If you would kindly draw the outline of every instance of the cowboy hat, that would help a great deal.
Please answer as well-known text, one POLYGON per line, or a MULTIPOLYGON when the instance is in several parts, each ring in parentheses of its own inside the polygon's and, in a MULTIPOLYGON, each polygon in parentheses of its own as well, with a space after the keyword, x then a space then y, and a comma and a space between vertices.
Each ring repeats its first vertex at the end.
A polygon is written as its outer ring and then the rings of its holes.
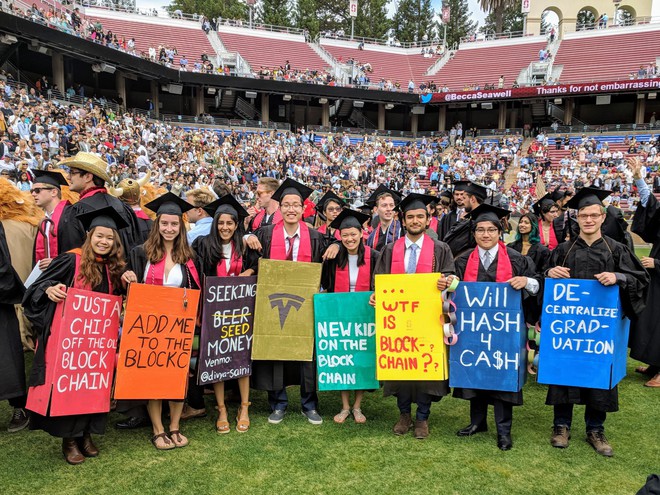
POLYGON ((66 165, 70 168, 82 170, 102 179, 109 184, 111 181, 107 173, 107 163, 99 157, 91 153, 85 152, 79 152, 71 159, 66 161, 66 165))

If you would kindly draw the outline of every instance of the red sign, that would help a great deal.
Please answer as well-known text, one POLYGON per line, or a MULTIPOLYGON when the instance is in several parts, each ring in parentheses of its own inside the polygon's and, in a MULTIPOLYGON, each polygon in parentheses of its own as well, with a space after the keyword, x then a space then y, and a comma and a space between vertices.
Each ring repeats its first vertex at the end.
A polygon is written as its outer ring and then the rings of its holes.
POLYGON ((450 21, 450 7, 448 6, 443 6, 442 9, 442 22, 446 24, 450 21))
POLYGON ((46 349, 46 380, 43 385, 29 388, 27 409, 45 416, 50 408, 50 416, 61 416, 109 412, 110 406, 110 397, 114 374, 114 367, 120 315, 122 307, 122 298, 101 293, 69 288, 64 302, 58 304, 51 327, 51 332, 46 349))
POLYGON ((660 79, 645 79, 643 80, 628 80, 608 82, 570 84, 564 84, 549 86, 536 86, 519 88, 438 93, 432 94, 430 100, 426 94, 421 96, 421 103, 439 103, 484 101, 510 99, 556 97, 563 97, 584 94, 628 92, 632 91, 655 90, 660 89, 660 79))

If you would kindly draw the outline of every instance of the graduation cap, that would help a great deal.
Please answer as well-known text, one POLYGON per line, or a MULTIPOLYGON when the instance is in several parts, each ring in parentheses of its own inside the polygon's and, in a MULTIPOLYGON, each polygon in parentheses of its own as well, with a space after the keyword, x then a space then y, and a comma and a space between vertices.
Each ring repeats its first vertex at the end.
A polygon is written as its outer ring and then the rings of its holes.
POLYGON ((212 217, 216 215, 224 213, 232 215, 237 218, 239 222, 246 218, 249 214, 234 197, 233 195, 227 194, 202 208, 212 217))
POLYGON ((180 216, 184 213, 194 208, 195 207, 174 194, 170 192, 168 192, 143 206, 159 215, 166 214, 180 216))
POLYGON ((554 198, 553 193, 546 193, 542 198, 532 205, 532 209, 537 216, 540 216, 542 212, 542 208, 546 207, 550 207, 556 203, 556 201, 554 198))
POLYGON ((416 193, 412 193, 407 196, 399 203, 398 208, 400 211, 404 213, 409 210, 426 209, 426 206, 436 201, 435 197, 423 194, 416 193))
POLYGON ((362 204, 362 205, 355 207, 364 214, 371 216, 372 208, 373 210, 373 205, 366 203, 362 204))
POLYGON ((286 178, 279 187, 273 194, 271 198, 276 201, 281 202, 282 198, 287 195, 292 194, 296 195, 300 197, 302 202, 306 199, 312 194, 313 190, 305 185, 294 180, 289 178, 286 178))
POLYGON ((330 190, 324 194, 316 204, 316 209, 320 214, 324 211, 328 203, 331 201, 338 203, 342 208, 346 205, 343 199, 333 192, 330 190))
POLYGON ((353 227, 361 230, 364 223, 370 220, 370 216, 358 211, 350 209, 344 209, 330 225, 331 228, 340 230, 353 227))
POLYGON ((61 172, 41 170, 32 170, 35 177, 35 183, 41 183, 51 185, 61 190, 61 186, 67 186, 69 185, 65 177, 61 172))
POLYGON ((128 222, 111 206, 108 206, 103 208, 84 213, 78 214, 76 217, 82 224, 86 232, 89 232, 92 228, 100 226, 103 227, 110 228, 116 231, 120 230, 129 226, 128 222))
POLYGON ((585 187, 576 192, 576 193, 566 205, 569 208, 575 209, 579 210, 588 206, 597 205, 602 206, 602 201, 612 193, 609 191, 592 187, 585 187))
POLYGON ((470 181, 464 180, 453 181, 453 191, 466 191, 469 185, 470 185, 470 181))
POLYGON ((562 192, 561 190, 561 186, 557 186, 551 193, 551 198, 556 202, 564 198, 566 194, 566 192, 562 192))
POLYGON ((476 183, 470 182, 463 190, 468 194, 475 196, 483 201, 487 198, 488 194, 488 189, 484 186, 476 183))
POLYGON ((364 204, 370 204, 368 205, 376 206, 378 198, 385 194, 390 194, 393 198, 396 206, 401 200, 401 196, 393 190, 389 188, 382 184, 368 197, 364 204))
POLYGON ((499 226, 500 224, 500 219, 505 217, 511 213, 510 211, 497 206, 486 203, 483 203, 468 213, 467 217, 473 221, 475 225, 480 222, 489 221, 494 223, 499 226))
POLYGON ((451 200, 452 198, 452 192, 448 190, 443 190, 440 194, 440 198, 446 198, 451 200))

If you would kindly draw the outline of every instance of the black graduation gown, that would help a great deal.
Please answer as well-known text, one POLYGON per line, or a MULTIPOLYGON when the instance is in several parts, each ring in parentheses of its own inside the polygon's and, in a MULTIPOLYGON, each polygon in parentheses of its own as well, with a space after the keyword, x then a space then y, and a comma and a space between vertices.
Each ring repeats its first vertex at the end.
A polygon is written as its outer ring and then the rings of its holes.
MULTIPOLYGON (((649 279, 649 275, 635 256, 626 246, 604 236, 590 246, 580 237, 560 244, 552 253, 548 265, 548 269, 557 266, 564 266, 570 268, 571 278, 593 280, 596 273, 613 272, 624 274, 626 280, 625 285, 618 288, 622 304, 623 312, 628 318, 633 319, 642 312, 645 306, 649 279)), ((546 400, 546 405, 569 404, 577 404, 588 405, 599 411, 614 412, 618 410, 618 386, 608 390, 550 385, 546 400)))
POLYGON ((23 283, 11 263, 10 254, 6 240, 4 227, 0 221, 0 400, 10 399, 26 395, 26 388, 24 355, 20 333, 19 323, 14 305, 20 304, 25 290, 23 283))
POLYGON ((447 233, 444 238, 444 242, 448 244, 454 257, 457 257, 466 252, 471 252, 474 247, 476 247, 476 243, 472 231, 472 221, 468 219, 464 219, 455 223, 451 229, 447 233))
MULTIPOLYGON (((546 265, 552 252, 545 246, 539 243, 531 245, 526 256, 530 258, 534 263, 537 274, 541 276, 544 274, 546 265)), ((507 247, 511 248, 520 253, 522 253, 522 240, 517 240, 507 244, 507 247)))
MULTIPOLYGON (((275 391, 281 390, 289 386, 300 385, 302 393, 313 393, 316 389, 316 358, 314 354, 312 362, 282 361, 253 361, 251 380, 251 387, 258 390, 275 391)), ((321 263, 323 254, 328 246, 328 240, 324 235, 309 227, 312 262, 321 263)), ((260 228, 255 233, 262 246, 261 258, 270 259, 271 240, 275 226, 271 224, 260 228)), ((259 257, 259 253, 248 251, 249 265, 258 269, 258 265, 252 260, 259 257)))
MULTIPOLYGON (((195 239, 192 245, 193 249, 197 254, 198 265, 201 271, 200 276, 203 274, 206 277, 213 277, 217 276, 217 261, 213 262, 218 253, 212 253, 213 248, 210 241, 210 236, 202 236, 195 239)), ((258 253, 250 253, 251 249, 247 248, 243 255, 242 263, 243 261, 242 272, 251 268, 256 271, 259 256, 258 253)))
POLYGON ((455 224, 459 221, 458 216, 456 210, 451 210, 440 219, 438 223, 438 239, 446 243, 445 238, 447 234, 455 224))
MULTIPOLYGON (((384 381, 383 393, 385 397, 392 395, 397 396, 400 390, 412 389, 413 402, 418 392, 425 393, 431 396, 431 401, 438 401, 444 396, 449 394, 449 389, 448 380, 432 381, 384 381)), ((446 244, 440 241, 434 241, 433 273, 442 273, 446 275, 456 274, 453 257, 449 248, 446 244)), ((391 273, 394 243, 389 243, 382 252, 374 269, 374 281, 377 274, 387 274, 391 273)), ((375 287, 375 281, 371 284, 375 287)))
POLYGON ((653 366, 660 366, 660 309, 654 303, 660 300, 660 205, 652 193, 645 207, 639 205, 633 217, 632 231, 640 236, 643 240, 652 244, 650 256, 655 259, 654 268, 648 270, 650 277, 649 289, 646 308, 638 314, 636 318, 632 319, 629 343, 631 357, 653 366))
MULTIPOLYGON (((522 405, 523 401, 523 394, 522 390, 518 392, 508 392, 493 390, 472 389, 464 388, 454 388, 453 396, 461 399, 486 398, 491 404, 493 400, 498 400, 516 405, 522 405)), ((507 253, 511 263, 513 276, 523 276, 539 280, 534 263, 529 256, 524 256, 514 249, 507 247, 507 253)), ((477 281, 482 282, 496 282, 497 270, 499 252, 486 271, 480 261, 477 277, 477 281)), ((525 307, 532 307, 537 306, 538 294, 533 296, 529 294, 523 289, 523 311, 525 315, 525 320, 528 322, 531 317, 525 307), (530 304, 525 304, 525 300, 529 300, 530 304)), ((462 279, 465 273, 468 261, 471 251, 460 256, 455 260, 457 274, 462 279)))
MULTIPOLYGON (((622 210, 611 205, 606 208, 606 214, 605 219, 601 227, 601 234, 627 246, 631 251, 635 251, 631 236, 627 233, 628 225, 624 217, 622 210)), ((568 226, 567 230, 572 240, 579 236, 579 225, 575 219, 569 216, 568 226)))
MULTIPOLYGON (((69 287, 73 285, 73 279, 75 271, 75 254, 66 252, 57 256, 43 273, 27 290, 23 299, 23 304, 26 316, 32 324, 35 333, 37 337, 37 348, 30 377, 30 386, 40 385, 45 382, 45 350, 50 334, 50 325, 53 319, 56 303, 52 302, 45 293, 46 289, 60 283, 69 287)), ((66 438, 81 437, 85 431, 94 434, 104 434, 106 426, 107 413, 87 414, 56 417, 44 416, 31 412, 31 418, 30 429, 41 429, 56 437, 66 438)), ((109 281, 104 277, 100 284, 93 288, 93 292, 109 293, 109 281)), ((114 294, 118 294, 120 289, 116 289, 114 294)))
MULTIPOLYGON (((327 292, 334 292, 334 288, 337 264, 337 258, 330 260, 330 259, 323 262, 323 266, 321 282, 321 287, 327 292)), ((378 251, 371 249, 370 268, 370 290, 374 290, 373 281, 373 275, 375 267, 380 255, 378 251)), ((339 250, 346 250, 342 244, 339 250)))
POLYGON ((137 238, 136 240, 137 244, 143 244, 147 239, 154 224, 153 220, 136 217, 138 230, 137 231, 137 238))
POLYGON ((76 216, 82 213, 93 211, 109 206, 113 207, 128 224, 126 228, 119 230, 124 249, 127 254, 135 246, 140 244, 139 240, 141 236, 137 217, 131 207, 112 195, 105 193, 97 193, 86 197, 66 208, 61 217, 58 228, 58 234, 60 238, 60 252, 64 252, 72 249, 81 247, 84 242, 86 234, 84 229, 76 216))

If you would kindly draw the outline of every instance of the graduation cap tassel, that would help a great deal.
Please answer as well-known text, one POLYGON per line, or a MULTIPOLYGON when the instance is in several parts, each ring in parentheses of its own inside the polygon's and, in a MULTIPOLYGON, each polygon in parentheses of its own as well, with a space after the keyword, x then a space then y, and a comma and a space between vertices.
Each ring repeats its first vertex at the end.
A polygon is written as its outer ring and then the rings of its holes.
POLYGON ((186 309, 188 305, 187 290, 188 289, 184 287, 183 301, 183 305, 184 309, 186 309))

